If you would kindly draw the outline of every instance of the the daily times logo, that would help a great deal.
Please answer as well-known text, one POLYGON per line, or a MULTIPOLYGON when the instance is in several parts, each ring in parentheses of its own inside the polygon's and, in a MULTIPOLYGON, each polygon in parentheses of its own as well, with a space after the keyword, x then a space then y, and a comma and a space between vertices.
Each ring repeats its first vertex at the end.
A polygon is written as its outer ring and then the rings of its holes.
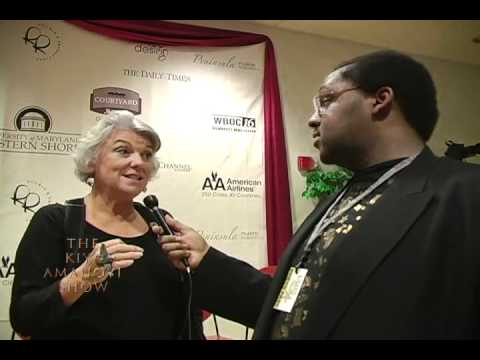
POLYGON ((210 175, 204 179, 202 186, 202 196, 206 197, 251 198, 260 198, 262 190, 262 181, 258 180, 234 178, 230 177, 226 178, 219 176, 217 172, 212 171, 210 175))

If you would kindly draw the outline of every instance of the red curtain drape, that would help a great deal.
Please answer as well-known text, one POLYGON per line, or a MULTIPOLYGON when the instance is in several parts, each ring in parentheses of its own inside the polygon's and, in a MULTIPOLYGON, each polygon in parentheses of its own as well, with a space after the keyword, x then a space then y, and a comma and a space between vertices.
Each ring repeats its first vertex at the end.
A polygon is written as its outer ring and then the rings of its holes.
POLYGON ((66 22, 79 26, 86 30, 117 39, 129 41, 152 43, 168 46, 196 46, 200 47, 227 46, 240 46, 249 45, 266 42, 264 81, 265 154, 266 223, 267 233, 268 261, 270 265, 276 265, 292 234, 291 210, 285 141, 275 56, 272 41, 266 35, 181 24, 172 22, 156 20, 70 20, 66 22))

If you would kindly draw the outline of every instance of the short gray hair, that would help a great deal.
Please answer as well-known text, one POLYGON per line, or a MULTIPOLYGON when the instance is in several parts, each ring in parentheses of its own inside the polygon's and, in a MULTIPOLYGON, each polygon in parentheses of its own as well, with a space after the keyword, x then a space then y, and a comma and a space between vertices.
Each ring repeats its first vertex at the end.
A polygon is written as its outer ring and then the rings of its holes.
MULTIPOLYGON (((116 129, 130 129, 148 139, 153 145, 154 154, 160 149, 161 143, 159 136, 153 128, 144 122, 137 118, 130 112, 126 110, 115 110, 108 113, 96 124, 88 130, 86 134, 80 139, 73 157, 75 164, 75 175, 83 182, 88 183, 88 179, 93 177, 94 173, 89 166, 94 163, 101 147, 105 141, 112 133, 116 129)), ((152 178, 159 169, 159 161, 153 155, 152 159, 153 163, 153 167, 152 178)))

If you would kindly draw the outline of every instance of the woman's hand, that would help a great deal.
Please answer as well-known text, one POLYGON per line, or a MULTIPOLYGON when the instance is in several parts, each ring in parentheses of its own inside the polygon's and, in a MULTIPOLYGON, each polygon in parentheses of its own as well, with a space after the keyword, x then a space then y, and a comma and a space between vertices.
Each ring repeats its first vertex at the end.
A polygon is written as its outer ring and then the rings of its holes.
POLYGON ((109 275, 113 271, 131 266, 135 261, 143 256, 143 249, 137 246, 127 244, 119 239, 112 239, 96 245, 87 258, 79 267, 65 277, 61 279, 59 286, 59 291, 65 304, 70 305, 77 301, 84 293, 89 291, 93 285, 103 282, 109 275), (102 257, 101 250, 102 246, 105 246, 108 261, 105 266, 101 261, 102 257))
POLYGON ((104 281, 111 272, 131 266, 135 261, 143 256, 143 248, 133 245, 129 245, 119 239, 113 239, 97 244, 83 263, 75 270, 76 275, 80 277, 87 286, 91 286, 104 281), (100 261, 102 257, 101 250, 101 246, 105 246, 106 251, 111 262, 111 266, 103 265, 100 261))

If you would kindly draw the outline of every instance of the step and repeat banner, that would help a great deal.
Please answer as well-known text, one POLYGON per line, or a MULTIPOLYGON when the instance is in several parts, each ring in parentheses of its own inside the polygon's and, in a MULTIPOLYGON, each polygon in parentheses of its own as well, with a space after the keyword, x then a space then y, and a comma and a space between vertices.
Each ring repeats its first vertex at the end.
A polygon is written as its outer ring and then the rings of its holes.
MULTIPOLYGON (((147 192, 158 196, 160 205, 180 220, 194 227, 214 246, 259 268, 267 264, 265 205, 263 92, 264 44, 226 48, 168 47, 150 44, 119 41, 91 33, 61 21, 0 21, 0 40, 3 50, 0 59, 0 279, 0 321, 8 320, 11 288, 15 274, 14 258, 17 246, 33 214, 42 206, 86 195, 90 188, 74 177, 72 154, 81 135, 111 109, 128 109, 152 126, 160 135, 162 147, 157 155, 160 162, 159 172, 149 185, 147 192)), ((146 193, 136 199, 141 202, 146 193)))

